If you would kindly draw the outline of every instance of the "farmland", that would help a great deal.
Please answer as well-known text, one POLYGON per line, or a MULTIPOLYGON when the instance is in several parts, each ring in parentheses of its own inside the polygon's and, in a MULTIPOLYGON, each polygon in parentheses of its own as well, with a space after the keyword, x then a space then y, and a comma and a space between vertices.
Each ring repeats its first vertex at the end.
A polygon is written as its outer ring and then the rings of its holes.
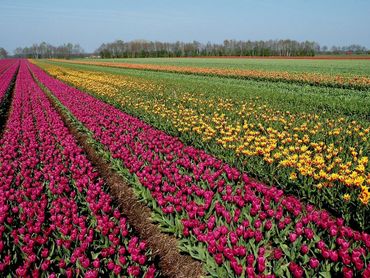
POLYGON ((370 277, 370 192, 370 123, 370 61, 364 60, 213 59, 151 59, 79 60, 0 60, 0 115, 4 128, 0 135, 0 276, 41 276, 94 277, 107 276, 158 277, 162 276, 195 277, 205 276, 222 277, 370 277), (165 256, 170 251, 174 260, 165 256))
POLYGON ((111 197, 107 194, 104 180, 98 176, 95 170, 63 123, 56 111, 33 79, 25 61, 21 61, 16 81, 10 116, 1 143, 0 153, 1 157, 1 198, 0 202, 1 216, 1 234, 0 247, 1 255, 0 271, 6 275, 23 277, 29 275, 36 277, 45 274, 52 276, 57 273, 70 277, 81 275, 88 277, 96 277, 109 271, 119 275, 124 267, 124 272, 134 276, 139 276, 146 272, 148 277, 154 277, 156 269, 147 258, 148 250, 145 244, 131 234, 126 219, 114 205, 111 197))
MULTIPOLYGON (((272 70, 294 72, 322 72, 334 74, 363 75, 369 76, 370 74, 369 58, 354 60, 344 59, 347 57, 338 60, 332 59, 324 59, 320 60, 320 56, 309 59, 271 59, 267 58, 263 59, 259 58, 179 58, 128 58, 104 59, 105 62, 140 64, 149 64, 173 66, 205 67, 210 68, 248 69, 263 70, 272 70)), ((100 59, 91 59, 96 62, 103 61, 100 59)))
POLYGON ((281 84, 239 81, 235 84, 227 80, 203 77, 194 79, 186 76, 179 77, 154 73, 151 78, 141 72, 135 75, 121 77, 107 72, 105 76, 100 71, 94 74, 89 67, 67 69, 55 67, 46 65, 51 74, 66 81, 95 93, 111 102, 115 102, 128 112, 149 120, 154 125, 182 138, 186 142, 208 151, 245 171, 270 184, 279 184, 288 192, 300 195, 317 206, 330 208, 344 216, 344 211, 352 207, 359 215, 352 214, 352 220, 346 215, 347 221, 354 221, 364 229, 367 222, 363 205, 367 205, 368 168, 369 100, 368 92, 309 87, 303 94, 302 87, 289 84, 281 84), (337 201, 344 197, 349 200, 338 205, 337 201), (246 92, 244 84, 256 91, 246 92), (266 90, 272 84, 274 89, 266 90))

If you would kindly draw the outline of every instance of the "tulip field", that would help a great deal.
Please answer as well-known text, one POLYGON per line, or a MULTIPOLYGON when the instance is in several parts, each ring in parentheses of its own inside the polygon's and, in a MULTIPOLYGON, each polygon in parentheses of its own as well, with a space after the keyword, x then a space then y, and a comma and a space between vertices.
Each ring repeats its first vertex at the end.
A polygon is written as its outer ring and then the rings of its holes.
POLYGON ((142 62, 83 60, 41 60, 9 59, 0 61, 0 185, 0 277, 329 277, 370 277, 370 165, 369 161, 370 133, 370 77, 365 69, 363 74, 347 74, 345 69, 337 69, 331 74, 324 71, 305 71, 308 64, 297 70, 228 67, 186 64, 154 63, 152 58, 142 62), (151 212, 149 221, 176 242, 174 249, 180 265, 193 265, 193 272, 173 274, 163 252, 169 246, 153 245, 149 230, 130 215, 130 207, 151 212), (120 183, 126 185, 136 196, 123 205, 119 188, 120 183), (100 165, 106 165, 119 181, 113 182, 100 165))
POLYGON ((243 79, 252 79, 272 81, 276 82, 281 81, 304 84, 319 85, 334 87, 338 87, 364 89, 368 89, 370 86, 370 77, 365 75, 337 74, 335 71, 334 74, 328 74, 324 72, 306 71, 305 72, 284 70, 261 70, 258 68, 241 68, 233 66, 229 67, 217 64, 216 66, 203 67, 197 63, 193 63, 189 65, 186 63, 176 63, 174 64, 169 61, 167 63, 159 64, 156 63, 146 64, 142 62, 137 63, 129 62, 126 60, 113 62, 108 60, 102 62, 98 60, 89 61, 77 60, 72 63, 86 65, 95 65, 131 69, 171 72, 177 73, 203 75, 208 76, 214 76, 229 77, 243 79))
MULTIPOLYGON (((32 78, 26 61, 22 61, 19 67, 12 104, 11 111, 3 137, 0 142, 1 181, 0 186, 1 195, 0 204, 1 215, 0 220, 0 268, 1 276, 38 277, 55 277, 62 275, 69 277, 83 276, 88 277, 97 277, 103 274, 113 273, 117 275, 124 274, 140 277, 145 273, 146 277, 154 277, 156 272, 155 266, 151 263, 147 256, 150 252, 143 241, 132 234, 125 218, 112 202, 112 198, 107 194, 105 183, 98 175, 46 97, 32 78)), ((9 78, 7 74, 4 78, 9 78)))

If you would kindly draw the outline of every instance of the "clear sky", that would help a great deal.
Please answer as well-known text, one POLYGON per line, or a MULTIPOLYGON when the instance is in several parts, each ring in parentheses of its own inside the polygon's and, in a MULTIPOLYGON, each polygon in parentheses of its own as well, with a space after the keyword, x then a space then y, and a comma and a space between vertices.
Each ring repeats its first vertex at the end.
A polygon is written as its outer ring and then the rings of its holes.
POLYGON ((167 0, 67 0, 0 0, 0 45, 10 52, 19 46, 26 46, 44 41, 57 45, 66 42, 79 43, 87 51, 93 51, 102 43, 120 39, 127 41, 135 39, 142 39, 168 41, 188 41, 197 40, 201 42, 221 42, 225 39, 256 40, 280 39, 313 40, 323 45, 348 45, 354 43, 370 48, 370 0, 189 0, 185 1, 167 0))

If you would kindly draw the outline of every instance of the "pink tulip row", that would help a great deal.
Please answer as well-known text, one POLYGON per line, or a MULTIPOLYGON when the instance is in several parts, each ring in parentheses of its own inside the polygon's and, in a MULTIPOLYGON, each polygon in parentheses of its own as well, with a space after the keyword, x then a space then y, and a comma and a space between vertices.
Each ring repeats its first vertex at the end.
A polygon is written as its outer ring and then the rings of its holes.
POLYGON ((33 79, 28 68, 28 62, 22 60, 16 82, 11 111, 3 137, 0 141, 0 276, 36 277, 45 276, 55 277, 60 275, 68 277, 82 276, 87 277, 131 275, 137 277, 155 277, 156 269, 147 256, 150 251, 145 243, 132 234, 124 216, 114 205, 111 197, 107 192, 105 184, 82 151, 56 111, 33 79))
POLYGON ((17 70, 19 65, 19 61, 7 60, 0 60, 0 107, 3 100, 4 98, 17 70))
POLYGON ((0 60, 0 75, 6 71, 10 66, 17 62, 17 60, 9 59, 4 59, 0 60))
POLYGON ((323 275, 337 275, 341 273, 345 278, 357 276, 370 277, 370 234, 361 233, 343 225, 343 220, 331 217, 327 211, 315 209, 312 205, 305 205, 293 196, 287 196, 276 187, 269 187, 252 180, 245 174, 200 150, 185 145, 179 140, 87 94, 69 86, 51 77, 34 65, 30 66, 37 78, 48 88, 71 113, 93 133, 94 138, 105 146, 112 154, 115 159, 120 159, 126 168, 138 177, 141 184, 150 190, 152 197, 161 208, 164 217, 180 219, 182 226, 182 237, 189 239, 194 247, 205 246, 209 255, 202 259, 210 271, 214 269, 228 276, 269 277, 290 275, 296 277, 323 275))

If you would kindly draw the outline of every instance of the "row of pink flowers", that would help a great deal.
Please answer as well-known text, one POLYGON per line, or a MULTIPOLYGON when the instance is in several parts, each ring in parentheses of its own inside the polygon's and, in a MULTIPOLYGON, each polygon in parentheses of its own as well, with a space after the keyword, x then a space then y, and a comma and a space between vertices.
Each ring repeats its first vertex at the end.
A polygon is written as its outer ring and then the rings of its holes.
POLYGON ((19 62, 18 60, 12 59, 1 59, 0 62, 0 75, 1 75, 14 64, 19 62))
POLYGON ((20 63, 16 60, 0 60, 0 107, 1 109, 1 104, 7 92, 11 82, 12 81, 20 63))
POLYGON ((240 275, 265 277, 286 276, 288 272, 295 277, 314 276, 320 272, 335 275, 340 273, 346 277, 362 276, 370 278, 370 234, 361 233, 343 225, 343 220, 331 217, 326 210, 316 210, 313 206, 303 204, 296 197, 286 195, 276 187, 270 187, 252 180, 245 174, 200 150, 183 144, 178 138, 172 137, 125 113, 120 110, 51 77, 33 64, 32 70, 37 78, 51 91, 70 112, 92 132, 95 139, 103 144, 112 154, 114 158, 120 159, 127 169, 138 177, 141 184, 150 190, 152 197, 162 209, 163 214, 179 219, 182 224, 182 236, 190 239, 194 247, 205 246, 213 261, 207 258, 203 258, 206 264, 216 269, 221 268, 229 275, 242 276, 240 275))
POLYGON ((157 269, 146 255, 150 252, 145 243, 132 234, 126 219, 114 205, 112 198, 108 193, 105 182, 100 177, 64 124, 60 116, 33 79, 26 61, 22 61, 16 81, 14 97, 4 136, 0 141, 0 276, 37 277, 46 274, 51 277, 59 275, 70 277, 82 276, 93 277, 113 274, 117 276, 130 275, 137 277, 154 277, 157 269))

